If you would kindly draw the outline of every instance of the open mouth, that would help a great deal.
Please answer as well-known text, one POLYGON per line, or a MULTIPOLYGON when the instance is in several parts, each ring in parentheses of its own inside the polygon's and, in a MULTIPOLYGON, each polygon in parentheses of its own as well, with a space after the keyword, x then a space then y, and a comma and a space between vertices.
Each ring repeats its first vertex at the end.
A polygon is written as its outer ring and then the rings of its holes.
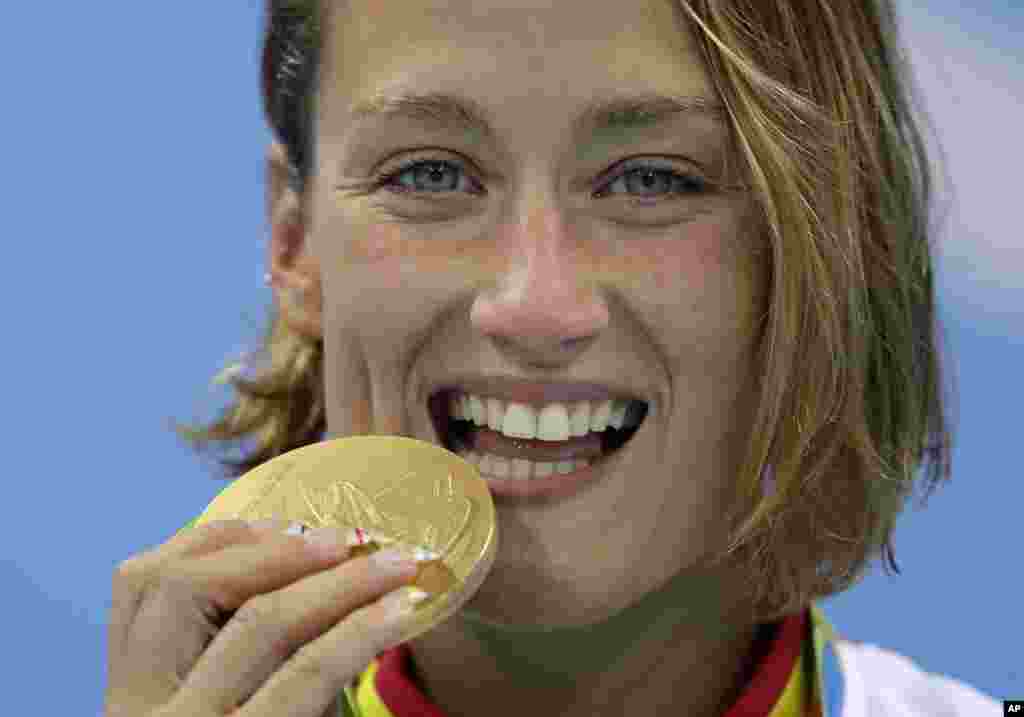
MULTIPOLYGON (((497 433, 490 430, 486 424, 478 426, 473 420, 457 419, 451 415, 450 404, 452 397, 458 392, 453 389, 437 391, 429 400, 428 407, 436 432, 445 448, 453 452, 462 452, 478 446, 478 434, 482 432, 497 433)), ((637 432, 647 415, 648 406, 644 401, 635 400, 630 403, 627 412, 629 416, 623 428, 616 428, 610 424, 602 431, 594 430, 587 434, 588 439, 592 441, 597 437, 600 442, 600 455, 590 459, 592 463, 600 461, 622 448, 637 432)), ((530 445, 537 449, 557 451, 561 447, 565 447, 572 441, 580 441, 581 438, 571 438, 566 441, 521 440, 506 438, 510 442, 530 445)), ((509 458, 519 457, 510 453, 509 458)))

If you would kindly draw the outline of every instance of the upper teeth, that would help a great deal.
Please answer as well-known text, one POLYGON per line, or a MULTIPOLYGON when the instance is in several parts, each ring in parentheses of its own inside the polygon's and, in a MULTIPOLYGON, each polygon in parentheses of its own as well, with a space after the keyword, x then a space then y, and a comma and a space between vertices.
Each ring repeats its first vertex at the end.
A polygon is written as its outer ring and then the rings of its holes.
POLYGON ((511 402, 464 393, 454 393, 449 402, 450 416, 456 419, 471 420, 478 426, 486 426, 509 437, 515 438, 554 441, 566 440, 571 437, 581 437, 592 431, 601 432, 610 426, 617 429, 635 427, 641 422, 642 403, 626 400, 582 401, 567 403, 551 402, 537 407, 527 404, 511 402), (628 410, 632 404, 634 410, 628 410))

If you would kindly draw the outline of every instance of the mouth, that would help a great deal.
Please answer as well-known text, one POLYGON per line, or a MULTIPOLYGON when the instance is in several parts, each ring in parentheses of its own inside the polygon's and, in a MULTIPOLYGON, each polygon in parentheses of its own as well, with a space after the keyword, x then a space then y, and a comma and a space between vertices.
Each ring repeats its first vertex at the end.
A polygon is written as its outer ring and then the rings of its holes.
MULTIPOLYGON (((458 406, 465 395, 460 389, 449 388, 440 390, 431 395, 428 402, 428 410, 441 445, 448 450, 464 456, 470 454, 476 458, 483 453, 504 457, 510 462, 517 462, 526 471, 526 466, 549 465, 553 467, 544 469, 544 476, 552 471, 567 472, 574 459, 578 468, 582 458, 588 466, 598 465, 621 450, 635 435, 646 418, 649 407, 645 401, 634 399, 627 402, 625 414, 609 420, 606 406, 602 417, 595 417, 588 430, 580 428, 588 423, 587 417, 577 415, 574 425, 579 430, 573 431, 567 440, 548 440, 519 437, 495 429, 496 422, 487 420, 486 410, 481 422, 453 415, 453 406, 458 406)), ((586 410, 576 402, 566 404, 570 416, 575 409, 586 410)), ((531 481, 538 479, 532 473, 528 479, 521 473, 519 479, 531 481)), ((588 410, 596 408, 602 402, 589 402, 588 410)), ((601 412, 587 410, 588 415, 601 412)))

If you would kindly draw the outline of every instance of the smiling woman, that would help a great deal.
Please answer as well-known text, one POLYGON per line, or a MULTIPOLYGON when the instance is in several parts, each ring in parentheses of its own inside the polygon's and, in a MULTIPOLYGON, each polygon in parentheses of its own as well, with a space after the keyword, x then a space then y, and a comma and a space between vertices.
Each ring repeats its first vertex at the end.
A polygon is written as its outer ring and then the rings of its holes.
MULTIPOLYGON (((242 461, 222 460, 231 477, 328 435, 401 434, 444 445, 477 464, 495 496, 502 539, 494 568, 473 600, 448 623, 375 659, 344 707, 370 715, 551 713, 565 716, 665 712, 702 716, 818 714, 905 714, 898 692, 863 678, 882 663, 835 636, 813 603, 854 586, 877 555, 898 572, 892 546, 894 524, 916 484, 931 491, 952 472, 933 282, 932 172, 910 70, 902 56, 894 9, 888 0, 684 0, 589 1, 411 0, 405 2, 269 0, 262 70, 264 111, 276 137, 268 159, 269 262, 278 306, 268 319, 261 367, 225 367, 238 398, 209 426, 175 428, 198 448, 247 441, 242 461)), ((949 682, 932 692, 951 715, 994 706, 968 687, 949 682)))

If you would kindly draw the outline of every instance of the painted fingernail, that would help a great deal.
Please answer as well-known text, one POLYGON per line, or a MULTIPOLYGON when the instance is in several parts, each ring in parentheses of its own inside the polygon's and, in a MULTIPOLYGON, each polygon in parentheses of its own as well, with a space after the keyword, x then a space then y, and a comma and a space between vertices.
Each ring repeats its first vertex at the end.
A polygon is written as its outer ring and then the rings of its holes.
POLYGON ((440 555, 433 551, 423 547, 417 546, 414 550, 414 556, 417 561, 434 561, 440 559, 440 555))
POLYGON ((257 530, 269 530, 278 526, 281 521, 272 518, 263 519, 254 521, 248 521, 251 527, 257 530))
POLYGON ((302 535, 311 530, 312 529, 300 522, 294 522, 293 520, 283 532, 287 535, 302 535))
POLYGON ((385 595, 379 601, 385 609, 388 619, 398 619, 411 613, 418 604, 429 598, 430 594, 414 586, 404 586, 385 595))
POLYGON ((394 547, 379 550, 371 555, 371 561, 380 569, 386 572, 402 575, 409 574, 411 575, 417 572, 418 566, 414 557, 407 552, 394 547))
POLYGON ((318 554, 326 559, 332 559, 344 556, 348 551, 352 539, 343 531, 331 526, 326 526, 301 534, 315 550, 318 554))

